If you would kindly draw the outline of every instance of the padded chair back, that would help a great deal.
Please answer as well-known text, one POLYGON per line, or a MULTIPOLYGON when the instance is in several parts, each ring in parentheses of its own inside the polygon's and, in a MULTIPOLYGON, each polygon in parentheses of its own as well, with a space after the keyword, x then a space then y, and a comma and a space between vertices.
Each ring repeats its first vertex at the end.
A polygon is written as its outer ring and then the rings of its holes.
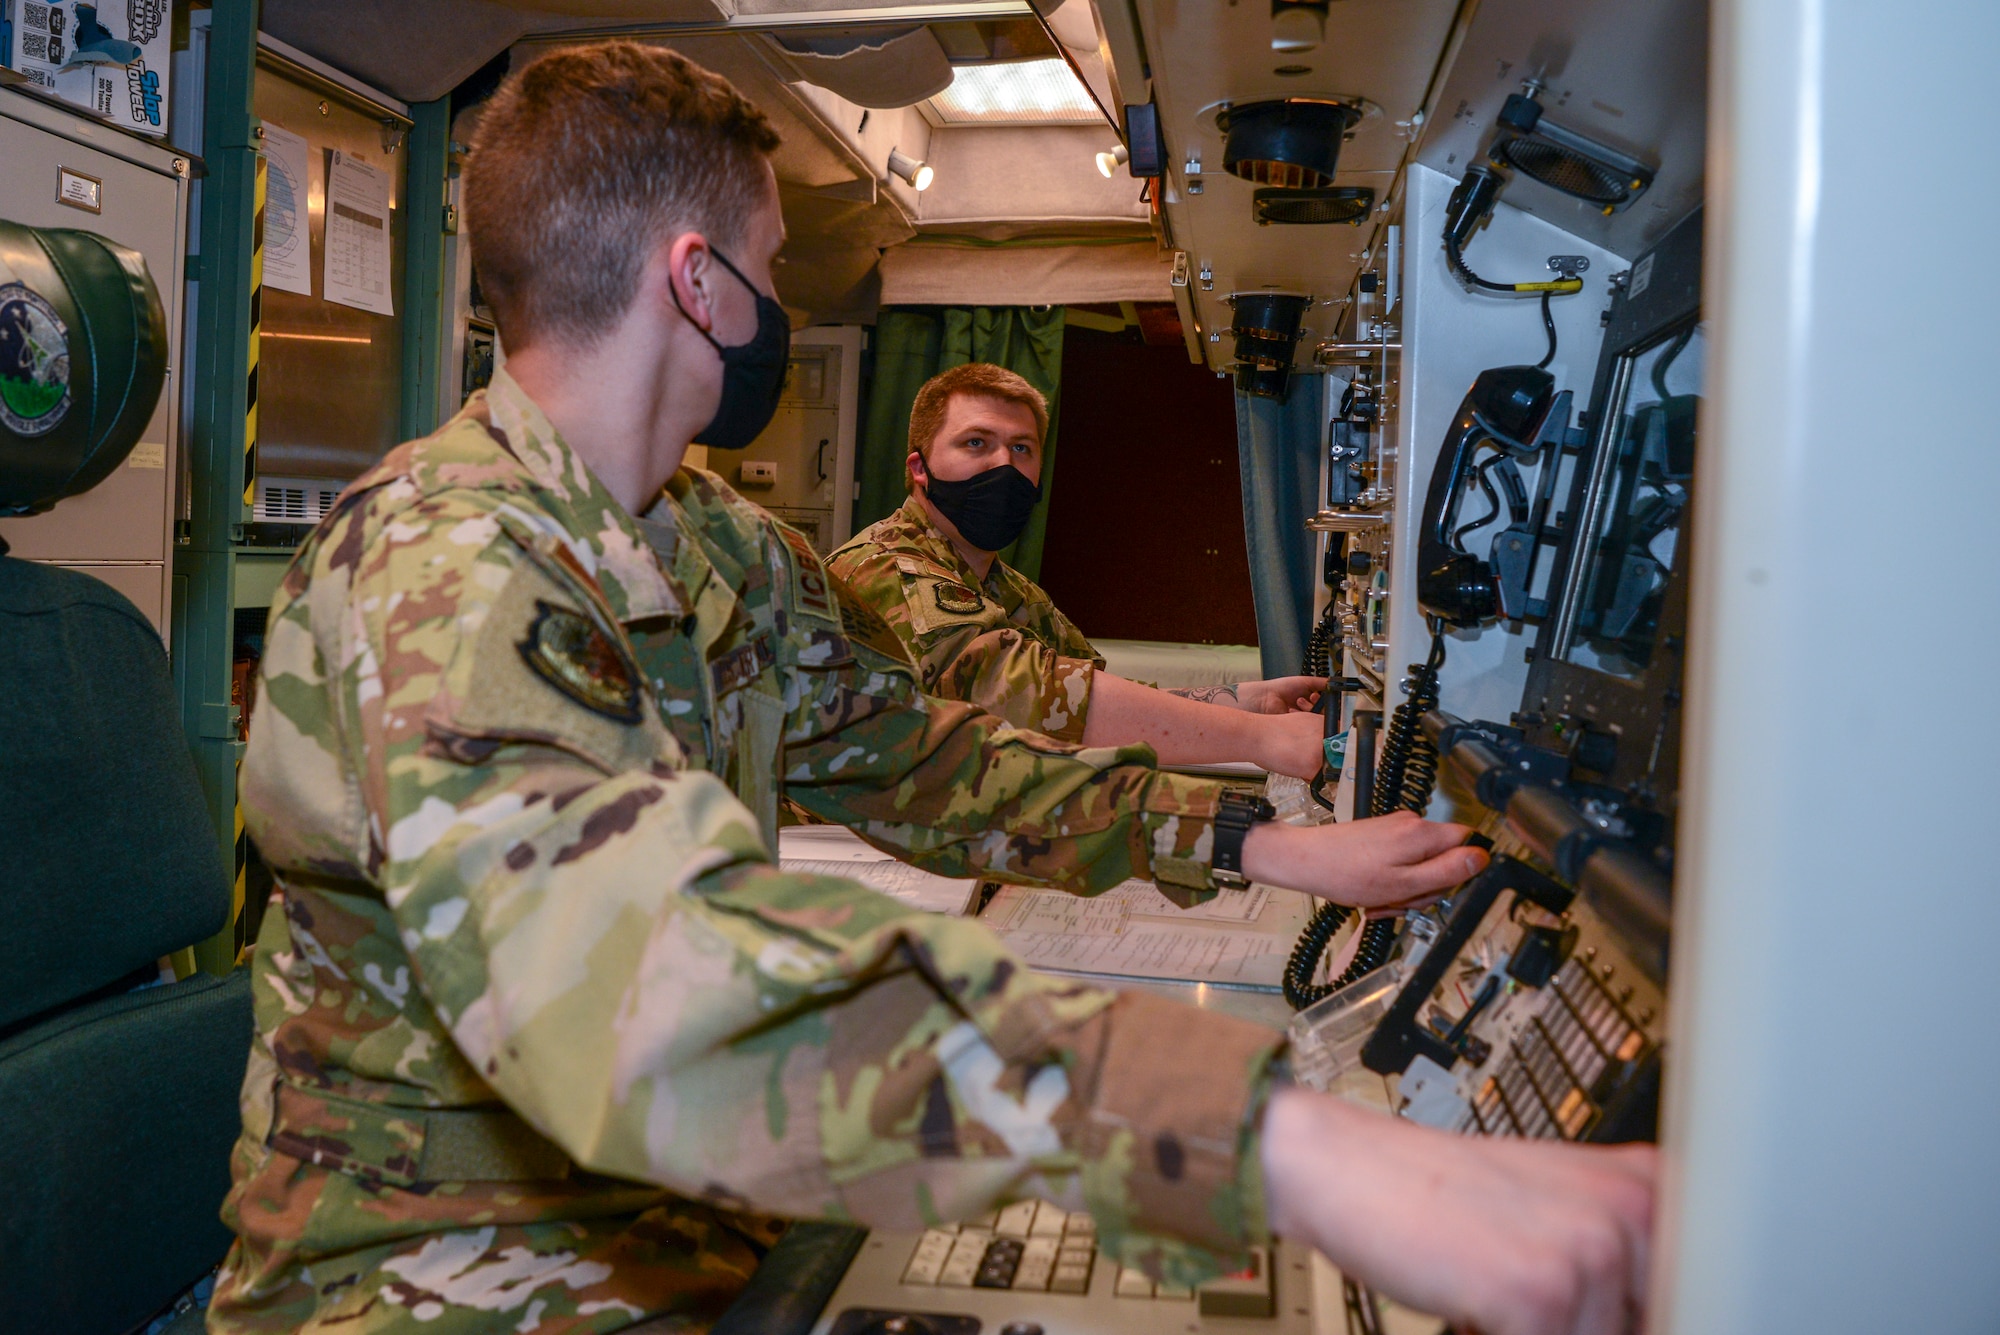
POLYGON ((159 958, 215 933, 229 919, 230 888, 183 735, 162 645, 145 618, 123 596, 88 576, 0 556, 0 889, 0 918, 7 926, 0 1018, 0 1329, 119 1335, 149 1318, 221 1259, 230 1238, 219 1219, 251 1030, 248 971, 132 990, 159 958))

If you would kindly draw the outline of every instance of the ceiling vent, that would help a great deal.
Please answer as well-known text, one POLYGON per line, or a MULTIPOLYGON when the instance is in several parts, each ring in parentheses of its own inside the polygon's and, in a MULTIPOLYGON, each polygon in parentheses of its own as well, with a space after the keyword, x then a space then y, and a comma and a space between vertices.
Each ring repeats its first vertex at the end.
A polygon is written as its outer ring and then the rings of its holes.
POLYGON ((1509 96, 1498 118, 1497 134, 1488 156, 1496 166, 1509 167, 1553 189, 1597 207, 1607 214, 1622 210, 1650 185, 1654 172, 1635 159, 1543 118, 1543 108, 1534 95, 1538 87, 1531 82, 1526 92, 1509 96))
POLYGON ((1264 292, 1244 292, 1230 297, 1234 312, 1230 334, 1235 338, 1237 388, 1242 393, 1256 397, 1283 399, 1287 390, 1292 362, 1300 336, 1302 319, 1311 302, 1310 296, 1264 292))
POLYGON ((1375 192, 1369 187, 1333 187, 1307 190, 1259 189, 1252 194, 1252 216, 1258 224, 1320 225, 1338 223, 1357 225, 1369 215, 1374 205, 1375 192))
POLYGON ((1325 190, 1332 187, 1343 138, 1363 114, 1360 108, 1344 102, 1303 98, 1258 102, 1229 107, 1218 116, 1218 125, 1225 135, 1224 169, 1253 184, 1283 190, 1325 190))

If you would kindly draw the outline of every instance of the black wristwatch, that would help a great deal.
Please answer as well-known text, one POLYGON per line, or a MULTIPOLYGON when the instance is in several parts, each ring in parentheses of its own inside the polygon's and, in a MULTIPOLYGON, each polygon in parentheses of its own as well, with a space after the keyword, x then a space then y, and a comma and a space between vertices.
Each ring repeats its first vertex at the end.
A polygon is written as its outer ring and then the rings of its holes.
POLYGON ((1248 833, 1255 824, 1272 820, 1276 816, 1275 807, 1265 799, 1231 790, 1222 793, 1214 820, 1211 868, 1211 879, 1219 887, 1237 889, 1245 888, 1250 883, 1242 869, 1242 851, 1248 833))

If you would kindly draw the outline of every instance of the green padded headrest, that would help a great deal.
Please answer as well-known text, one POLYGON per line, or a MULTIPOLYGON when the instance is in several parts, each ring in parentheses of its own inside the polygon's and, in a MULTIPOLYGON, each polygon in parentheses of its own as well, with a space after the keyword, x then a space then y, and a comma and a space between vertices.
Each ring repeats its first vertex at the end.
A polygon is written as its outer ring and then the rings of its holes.
POLYGON ((91 488, 122 463, 151 419, 163 385, 168 352, 165 312, 142 255, 103 236, 77 230, 34 228, 0 219, 0 515, 32 514, 91 488))

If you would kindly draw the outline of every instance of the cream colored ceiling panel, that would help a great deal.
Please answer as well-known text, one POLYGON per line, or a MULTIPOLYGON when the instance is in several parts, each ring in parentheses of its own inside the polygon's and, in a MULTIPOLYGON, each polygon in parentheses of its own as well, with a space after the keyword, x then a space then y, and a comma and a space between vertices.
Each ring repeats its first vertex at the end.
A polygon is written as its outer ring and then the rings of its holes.
MULTIPOLYGON (((1136 12, 1169 159, 1164 211, 1172 245, 1189 253, 1193 272, 1208 268, 1209 284, 1194 283, 1196 318, 1204 332, 1228 328, 1228 293, 1269 287, 1334 299, 1346 293, 1375 238, 1380 212, 1361 225, 1259 225, 1251 215, 1252 185, 1223 171, 1224 140, 1216 114, 1226 106, 1286 98, 1335 99, 1360 104, 1365 113, 1342 146, 1336 185, 1373 187, 1380 203, 1396 180, 1458 15, 1458 0, 1338 0, 1331 6, 1322 43, 1308 52, 1274 52, 1269 6, 1193 3, 1188 0, 1136 0, 1136 12)), ((1234 351, 1227 338, 1202 344, 1212 366, 1222 367, 1234 351)), ((1306 324, 1331 326, 1334 308, 1317 306, 1306 324)))
POLYGON ((1122 172, 1107 180, 1096 168, 1094 154, 1117 143, 1108 125, 1076 127, 978 127, 937 129, 931 134, 929 159, 936 173, 932 187, 919 197, 918 230, 950 230, 965 224, 1000 222, 1044 224, 1059 221, 1113 224, 1146 235, 1148 210, 1139 198, 1141 184, 1122 172))

